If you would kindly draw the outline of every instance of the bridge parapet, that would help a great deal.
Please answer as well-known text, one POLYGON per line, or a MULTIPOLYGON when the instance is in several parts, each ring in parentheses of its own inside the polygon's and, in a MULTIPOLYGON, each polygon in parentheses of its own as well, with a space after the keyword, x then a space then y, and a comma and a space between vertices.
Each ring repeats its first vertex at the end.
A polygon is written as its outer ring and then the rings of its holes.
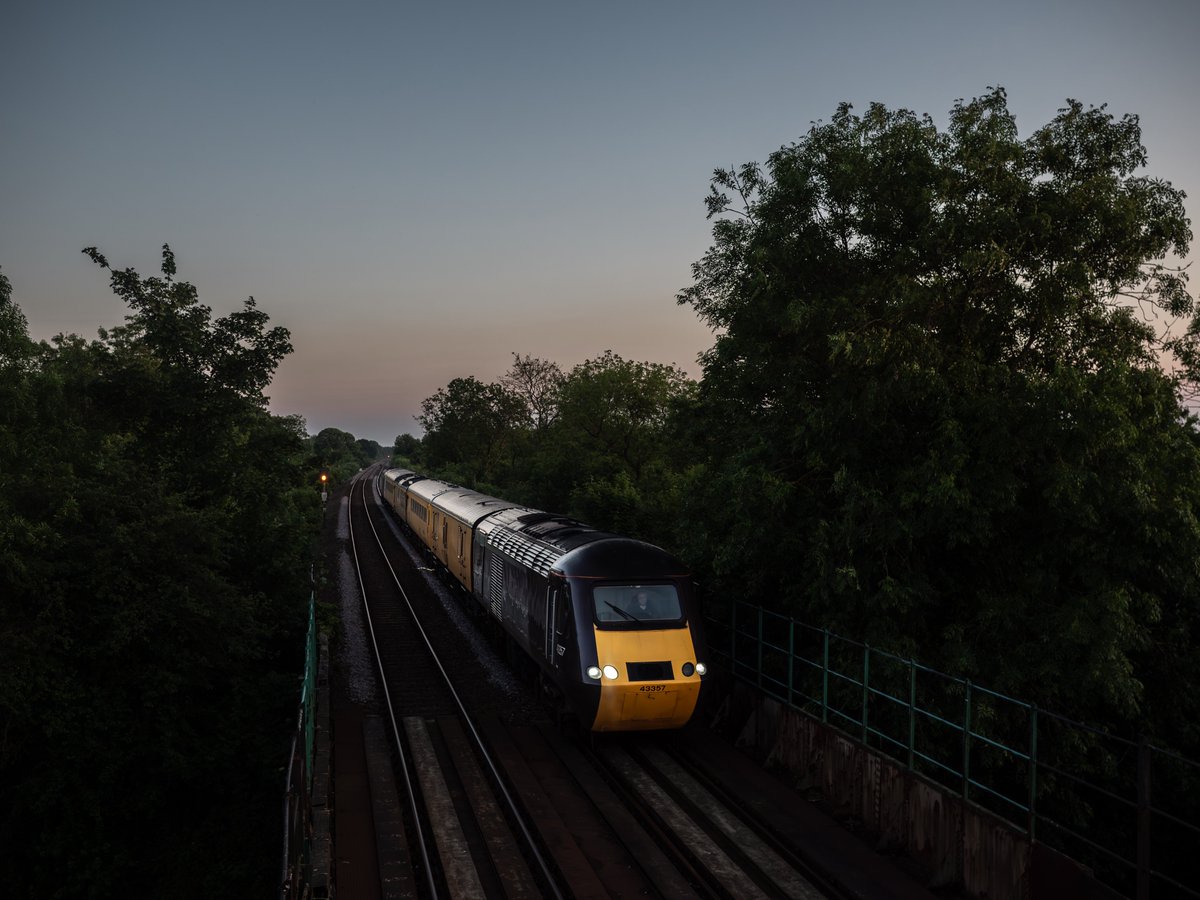
POLYGON ((707 622, 710 656, 732 678, 714 721, 768 763, 791 772, 797 784, 884 849, 906 853, 924 869, 932 886, 957 885, 977 897, 1200 897, 1200 861, 1188 849, 1200 845, 1200 764, 1143 741, 1128 741, 917 663, 748 604, 737 603, 727 619, 707 622))

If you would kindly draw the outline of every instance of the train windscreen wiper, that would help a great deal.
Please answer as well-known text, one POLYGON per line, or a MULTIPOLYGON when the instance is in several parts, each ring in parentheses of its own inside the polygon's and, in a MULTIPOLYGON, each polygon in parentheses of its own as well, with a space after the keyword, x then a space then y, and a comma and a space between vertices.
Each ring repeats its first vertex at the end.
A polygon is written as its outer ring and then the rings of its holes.
POLYGON ((640 618, 606 600, 605 604, 625 618, 634 621, 642 621, 640 618))

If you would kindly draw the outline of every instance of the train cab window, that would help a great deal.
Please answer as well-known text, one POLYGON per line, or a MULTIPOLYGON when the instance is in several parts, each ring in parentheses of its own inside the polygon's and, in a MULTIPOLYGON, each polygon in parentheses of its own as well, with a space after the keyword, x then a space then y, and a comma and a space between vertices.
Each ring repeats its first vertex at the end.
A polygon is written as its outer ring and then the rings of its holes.
POLYGON ((683 614, 675 586, 670 584, 644 585, 629 584, 625 585, 608 585, 598 586, 592 589, 597 623, 604 625, 631 625, 641 622, 680 622, 683 614))

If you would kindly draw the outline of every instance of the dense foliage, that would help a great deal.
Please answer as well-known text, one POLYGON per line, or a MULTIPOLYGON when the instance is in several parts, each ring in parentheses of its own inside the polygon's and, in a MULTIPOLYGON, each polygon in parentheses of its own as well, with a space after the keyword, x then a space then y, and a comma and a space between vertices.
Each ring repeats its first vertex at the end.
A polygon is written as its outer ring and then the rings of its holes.
POLYGON ((323 429, 316 435, 307 440, 308 455, 307 468, 311 474, 326 469, 333 484, 344 482, 353 476, 356 472, 377 460, 385 458, 389 453, 374 440, 356 438, 350 433, 331 427, 323 429))
POLYGON ((944 131, 926 117, 873 105, 860 117, 847 106, 760 165, 716 171, 707 202, 715 239, 678 301, 693 307, 717 334, 697 386, 672 369, 605 354, 570 371, 523 356, 496 385, 461 378, 425 402, 421 445, 407 435, 406 454, 460 480, 665 544, 690 559, 714 604, 725 596, 750 600, 1122 733, 1146 732, 1175 747, 1200 750, 1200 678, 1189 663, 1200 620, 1200 455, 1195 418, 1182 402, 1197 382, 1200 341, 1186 274, 1168 263, 1187 254, 1191 234, 1180 190, 1142 173, 1147 160, 1137 120, 1070 102, 1051 123, 1021 140, 1002 89, 954 107, 944 131))
MULTIPOLYGON (((190 284, 175 280, 174 255, 164 246, 162 277, 143 278, 131 270, 111 270, 111 284, 131 309, 125 323, 91 341, 68 335, 40 345, 29 339, 25 320, 0 276, 0 461, 7 475, 0 506, 0 841, 7 860, 5 895, 23 897, 248 896, 272 891, 278 868, 280 773, 295 709, 302 658, 311 544, 320 505, 304 470, 305 433, 301 420, 269 415, 263 394, 279 361, 291 350, 286 329, 272 328, 251 297, 240 311, 215 321, 190 284)), ((87 250, 94 262, 108 269, 103 255, 87 250)))
POLYGON ((628 361, 609 351, 564 373, 556 363, 517 354, 509 371, 496 383, 484 384, 473 377, 457 378, 423 403, 420 421, 427 431, 419 445, 409 434, 397 437, 395 454, 450 479, 539 508, 570 514, 594 525, 671 544, 672 512, 676 507, 678 443, 671 438, 671 412, 693 394, 694 385, 677 367, 654 363, 628 361))
POLYGON ((1021 141, 1002 90, 953 108, 945 133, 927 118, 874 105, 861 118, 845 107, 766 163, 717 172, 707 208, 716 218, 713 247, 695 267, 695 284, 680 294, 719 334, 709 353, 691 434, 703 454, 689 519, 705 523, 694 556, 710 551, 717 584, 749 587, 791 612, 1019 696, 1096 721, 1137 721, 1163 736, 1197 746, 1197 676, 1181 667, 1193 648, 1200 595, 1200 465, 1195 418, 1180 404, 1181 386, 1196 358, 1197 332, 1184 274, 1163 262, 1187 254, 1190 232, 1179 190, 1138 173, 1146 161, 1137 120, 1071 102, 1050 124, 1021 141), (1181 317, 1184 330, 1164 339, 1154 329, 1181 317))

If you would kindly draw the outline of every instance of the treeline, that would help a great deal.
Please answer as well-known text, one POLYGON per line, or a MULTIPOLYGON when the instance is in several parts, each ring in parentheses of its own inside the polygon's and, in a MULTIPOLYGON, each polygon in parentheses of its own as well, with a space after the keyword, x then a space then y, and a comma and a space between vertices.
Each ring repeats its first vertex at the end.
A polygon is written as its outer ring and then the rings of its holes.
POLYGON ((318 434, 308 439, 308 469, 313 475, 322 470, 327 471, 333 484, 338 484, 347 480, 360 470, 374 462, 388 458, 390 448, 385 448, 373 440, 357 438, 352 434, 332 427, 321 430, 318 434))
MULTIPOLYGON (((313 540, 321 506, 309 472, 312 450, 302 420, 269 415, 262 392, 290 345, 287 330, 270 326, 251 297, 239 311, 215 321, 190 284, 176 280, 173 254, 164 246, 161 277, 142 278, 132 270, 111 269, 111 285, 130 307, 126 322, 91 341, 72 335, 34 343, 7 280, 0 275, 0 459, 6 477, 0 500, 0 840, 6 862, 4 894, 13 897, 175 897, 271 895, 276 888, 280 855, 282 767, 297 708, 313 540)), ((110 268, 101 253, 88 250, 95 263, 110 268)))
POLYGON ((565 372, 553 362, 521 355, 494 384, 458 377, 422 404, 423 439, 400 435, 396 456, 459 482, 662 544, 691 563, 711 605, 736 596, 1080 719, 1200 755, 1200 675, 1193 664, 1200 617, 1200 440, 1186 401, 1200 362, 1196 308, 1183 272, 1165 261, 1186 256, 1191 235, 1180 190, 1141 173, 1146 161, 1137 120, 1070 102, 1051 123, 1020 140, 1002 89, 954 107, 944 132, 928 118, 874 104, 860 117, 847 106, 766 161, 715 172, 707 203, 714 240, 678 301, 694 309, 717 334, 696 384, 672 366, 631 362, 608 352, 565 372))
POLYGON ((609 351, 564 373, 556 362, 516 354, 511 369, 496 383, 484 383, 472 376, 455 379, 424 402, 419 420, 427 432, 421 441, 407 434, 396 437, 395 456, 445 478, 539 508, 565 512, 592 524, 669 543, 680 482, 681 448, 672 436, 672 411, 693 394, 695 386, 678 367, 668 365, 628 361, 609 351))

